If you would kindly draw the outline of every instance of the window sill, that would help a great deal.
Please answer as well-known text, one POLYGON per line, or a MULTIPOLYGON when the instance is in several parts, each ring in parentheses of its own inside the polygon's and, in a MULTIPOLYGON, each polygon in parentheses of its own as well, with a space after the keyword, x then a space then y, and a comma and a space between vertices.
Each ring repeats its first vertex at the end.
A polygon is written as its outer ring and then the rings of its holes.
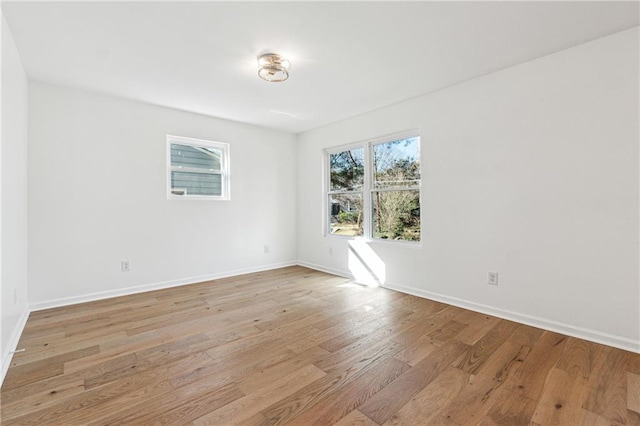
POLYGON ((175 195, 171 194, 166 196, 168 200, 185 200, 208 201, 228 201, 231 199, 228 197, 207 196, 187 195, 184 196, 180 195, 175 195))
POLYGON ((395 246, 399 246, 412 249, 422 249, 422 241, 416 242, 400 240, 394 240, 374 239, 368 238, 361 236, 352 236, 329 234, 325 234, 325 238, 334 238, 350 240, 360 241, 364 242, 368 244, 371 243, 383 245, 395 246))

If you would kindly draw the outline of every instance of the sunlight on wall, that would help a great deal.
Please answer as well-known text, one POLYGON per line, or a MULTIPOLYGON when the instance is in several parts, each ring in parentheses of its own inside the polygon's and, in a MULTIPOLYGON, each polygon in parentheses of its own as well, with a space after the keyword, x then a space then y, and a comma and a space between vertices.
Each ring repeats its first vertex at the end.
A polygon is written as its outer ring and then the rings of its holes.
POLYGON ((356 282, 369 286, 379 286, 385 282, 386 275, 385 264, 364 240, 349 240, 348 264, 348 268, 353 275, 356 282))

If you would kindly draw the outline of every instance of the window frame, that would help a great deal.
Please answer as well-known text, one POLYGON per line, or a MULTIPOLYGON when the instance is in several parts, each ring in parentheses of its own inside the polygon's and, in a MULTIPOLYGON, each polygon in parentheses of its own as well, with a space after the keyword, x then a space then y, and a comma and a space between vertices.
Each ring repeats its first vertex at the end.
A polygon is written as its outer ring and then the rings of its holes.
MULTIPOLYGON (((198 200, 221 201, 230 200, 230 148, 228 143, 219 142, 185 137, 181 136, 167 135, 166 138, 166 188, 168 200, 198 200), (193 194, 179 195, 172 192, 172 187, 171 174, 174 169, 171 157, 171 146, 175 144, 199 148, 212 148, 221 151, 220 160, 221 195, 207 195, 193 194)), ((209 172, 193 169, 192 172, 215 175, 219 172, 209 172)), ((179 191, 182 188, 174 188, 179 191)))
POLYGON ((323 232, 325 237, 353 239, 363 239, 368 242, 405 245, 412 247, 421 247, 424 234, 422 200, 422 183, 423 179, 422 166, 422 137, 419 129, 412 129, 358 142, 331 147, 324 149, 324 168, 323 208, 324 212, 323 219, 323 232), (402 190, 417 190, 420 204, 420 241, 400 240, 392 240, 374 237, 374 213, 372 201, 374 193, 379 192, 401 191, 402 190), (407 138, 419 138, 420 181, 415 185, 403 187, 381 188, 375 188, 374 151, 374 146, 407 138), (331 233, 331 206, 328 200, 332 194, 349 193, 358 193, 362 192, 363 202, 362 212, 363 222, 363 236, 336 235, 331 233), (364 152, 364 179, 362 189, 358 191, 331 191, 331 154, 362 148, 364 152))
POLYGON ((344 145, 327 149, 325 151, 325 178, 324 203, 325 209, 324 222, 325 236, 345 238, 364 238, 367 234, 365 217, 367 213, 366 195, 365 195, 367 176, 367 157, 366 146, 362 143, 352 143, 354 144, 344 145), (332 195, 340 195, 343 194, 362 194, 363 236, 349 236, 332 234, 330 221, 331 211, 331 206, 328 199, 332 195), (360 190, 331 190, 331 155, 333 154, 352 150, 353 149, 363 149, 364 162, 363 163, 364 168, 363 183, 360 190))

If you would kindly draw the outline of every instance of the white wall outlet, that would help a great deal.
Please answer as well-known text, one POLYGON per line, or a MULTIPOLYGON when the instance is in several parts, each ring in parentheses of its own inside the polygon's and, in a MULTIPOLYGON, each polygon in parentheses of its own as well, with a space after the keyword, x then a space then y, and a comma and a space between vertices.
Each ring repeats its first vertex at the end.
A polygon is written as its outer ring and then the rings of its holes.
POLYGON ((497 286, 498 284, 498 272, 488 272, 487 275, 487 282, 489 285, 493 285, 497 286))
POLYGON ((129 272, 130 270, 130 266, 131 266, 129 261, 127 260, 123 260, 121 263, 121 268, 122 272, 129 272))
POLYGON ((266 254, 270 253, 270 247, 268 245, 264 245, 264 253, 266 254))
POLYGON ((329 247, 328 252, 329 255, 333 255, 333 248, 331 247, 329 247))

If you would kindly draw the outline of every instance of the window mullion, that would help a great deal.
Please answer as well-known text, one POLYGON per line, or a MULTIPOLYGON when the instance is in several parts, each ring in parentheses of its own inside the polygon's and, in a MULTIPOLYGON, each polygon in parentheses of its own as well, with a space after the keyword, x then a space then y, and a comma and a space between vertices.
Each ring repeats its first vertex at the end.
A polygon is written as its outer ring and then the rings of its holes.
POLYGON ((365 167, 364 182, 363 205, 363 223, 364 235, 366 239, 371 239, 373 235, 373 222, 372 193, 374 173, 373 154, 373 146, 371 143, 367 143, 365 149, 365 167))
POLYGON ((420 186, 408 186, 406 187, 393 187, 377 188, 373 188, 372 187, 371 192, 384 192, 403 191, 416 190, 420 190, 420 186))
POLYGON ((213 174, 222 175, 222 171, 220 170, 214 170, 198 168, 181 166, 171 166, 171 171, 177 172, 192 173, 209 174, 213 174))
POLYGON ((328 191, 327 194, 330 195, 349 194, 356 194, 361 193, 363 192, 362 188, 361 190, 338 190, 328 191))

